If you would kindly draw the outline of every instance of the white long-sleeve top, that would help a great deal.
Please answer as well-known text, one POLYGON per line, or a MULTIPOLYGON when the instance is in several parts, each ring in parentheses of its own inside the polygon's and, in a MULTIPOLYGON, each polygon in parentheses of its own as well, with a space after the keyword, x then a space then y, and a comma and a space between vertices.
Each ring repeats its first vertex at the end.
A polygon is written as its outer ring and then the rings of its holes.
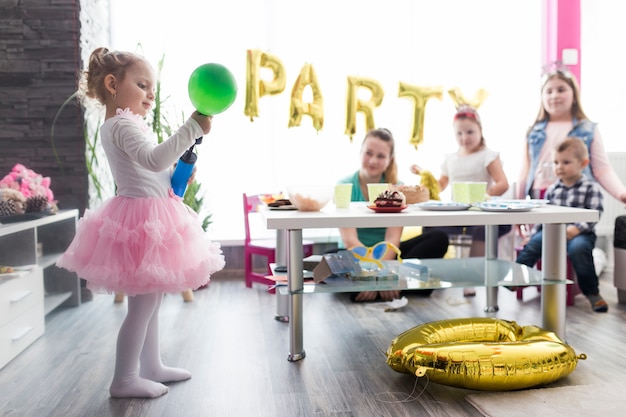
POLYGON ((195 143, 195 139, 203 135, 200 125, 191 118, 171 137, 159 144, 149 130, 143 119, 127 110, 119 110, 117 115, 105 121, 100 129, 103 147, 117 187, 117 195, 129 197, 143 197, 164 198, 170 195, 169 191, 171 187, 171 167, 185 151, 195 143))

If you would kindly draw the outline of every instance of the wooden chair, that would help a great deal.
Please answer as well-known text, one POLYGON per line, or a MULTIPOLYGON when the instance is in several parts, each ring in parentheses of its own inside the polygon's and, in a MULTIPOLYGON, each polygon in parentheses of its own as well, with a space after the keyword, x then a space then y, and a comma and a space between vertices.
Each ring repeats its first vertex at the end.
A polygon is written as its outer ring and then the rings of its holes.
MULTIPOLYGON (((276 238, 254 239, 251 235, 250 221, 251 217, 258 209, 264 205, 262 198, 265 194, 248 195, 243 193, 244 218, 245 230, 244 253, 244 264, 245 281, 246 287, 251 288, 254 282, 264 284, 269 286, 275 284, 275 282, 264 277, 272 273, 268 264, 275 262, 276 256, 276 238), (267 269, 264 273, 254 272, 254 261, 257 256, 266 258, 267 269)), ((303 240, 303 251, 304 257, 312 255, 314 242, 309 240, 303 240)))

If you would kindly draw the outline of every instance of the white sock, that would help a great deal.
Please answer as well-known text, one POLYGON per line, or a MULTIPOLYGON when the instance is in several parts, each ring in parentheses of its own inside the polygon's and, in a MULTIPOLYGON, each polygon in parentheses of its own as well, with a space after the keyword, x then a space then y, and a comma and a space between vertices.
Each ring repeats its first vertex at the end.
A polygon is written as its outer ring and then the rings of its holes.
POLYGON ((149 324, 153 316, 158 314, 158 307, 161 294, 153 293, 128 297, 128 313, 120 329, 117 341, 116 359, 114 376, 110 388, 110 396, 121 398, 129 397, 142 398, 152 398, 160 396, 168 392, 168 388, 162 384, 139 376, 139 363, 140 355, 144 345, 149 324))
POLYGON ((164 366, 161 360, 160 349, 159 324, 159 312, 162 296, 160 294, 155 311, 148 325, 146 336, 140 358, 140 376, 153 381, 162 382, 172 382, 186 380, 191 378, 191 373, 184 369, 164 366))

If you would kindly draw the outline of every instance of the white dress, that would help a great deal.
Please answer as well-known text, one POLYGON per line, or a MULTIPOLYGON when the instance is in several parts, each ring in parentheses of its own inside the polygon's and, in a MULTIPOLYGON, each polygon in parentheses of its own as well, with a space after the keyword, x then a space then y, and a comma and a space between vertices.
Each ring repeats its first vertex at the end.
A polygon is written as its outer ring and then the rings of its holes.
POLYGON ((487 188, 491 185, 492 180, 487 170, 488 165, 498 157, 499 153, 488 148, 484 148, 479 151, 468 155, 459 156, 457 152, 446 155, 445 159, 441 166, 441 174, 447 176, 450 182, 488 182, 487 188))

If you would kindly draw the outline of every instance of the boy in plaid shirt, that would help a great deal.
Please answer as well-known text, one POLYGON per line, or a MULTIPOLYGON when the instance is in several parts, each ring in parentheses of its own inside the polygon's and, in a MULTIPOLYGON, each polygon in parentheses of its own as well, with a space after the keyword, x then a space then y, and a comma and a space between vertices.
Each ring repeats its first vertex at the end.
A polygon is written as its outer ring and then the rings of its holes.
MULTIPOLYGON (((548 188, 545 198, 549 200, 550 204, 598 210, 602 214, 602 195, 597 183, 583 175, 583 170, 589 163, 589 156, 586 144, 576 137, 570 137, 555 148, 554 159, 554 168, 558 181, 548 188)), ((567 254, 576 273, 579 287, 590 302, 594 312, 608 312, 608 305, 599 293, 599 281, 595 269, 592 252, 596 242, 595 223, 582 222, 566 225, 567 247, 567 254)), ((532 267, 541 258, 542 246, 542 234, 541 225, 536 225, 530 238, 518 256, 516 262, 532 267)))

